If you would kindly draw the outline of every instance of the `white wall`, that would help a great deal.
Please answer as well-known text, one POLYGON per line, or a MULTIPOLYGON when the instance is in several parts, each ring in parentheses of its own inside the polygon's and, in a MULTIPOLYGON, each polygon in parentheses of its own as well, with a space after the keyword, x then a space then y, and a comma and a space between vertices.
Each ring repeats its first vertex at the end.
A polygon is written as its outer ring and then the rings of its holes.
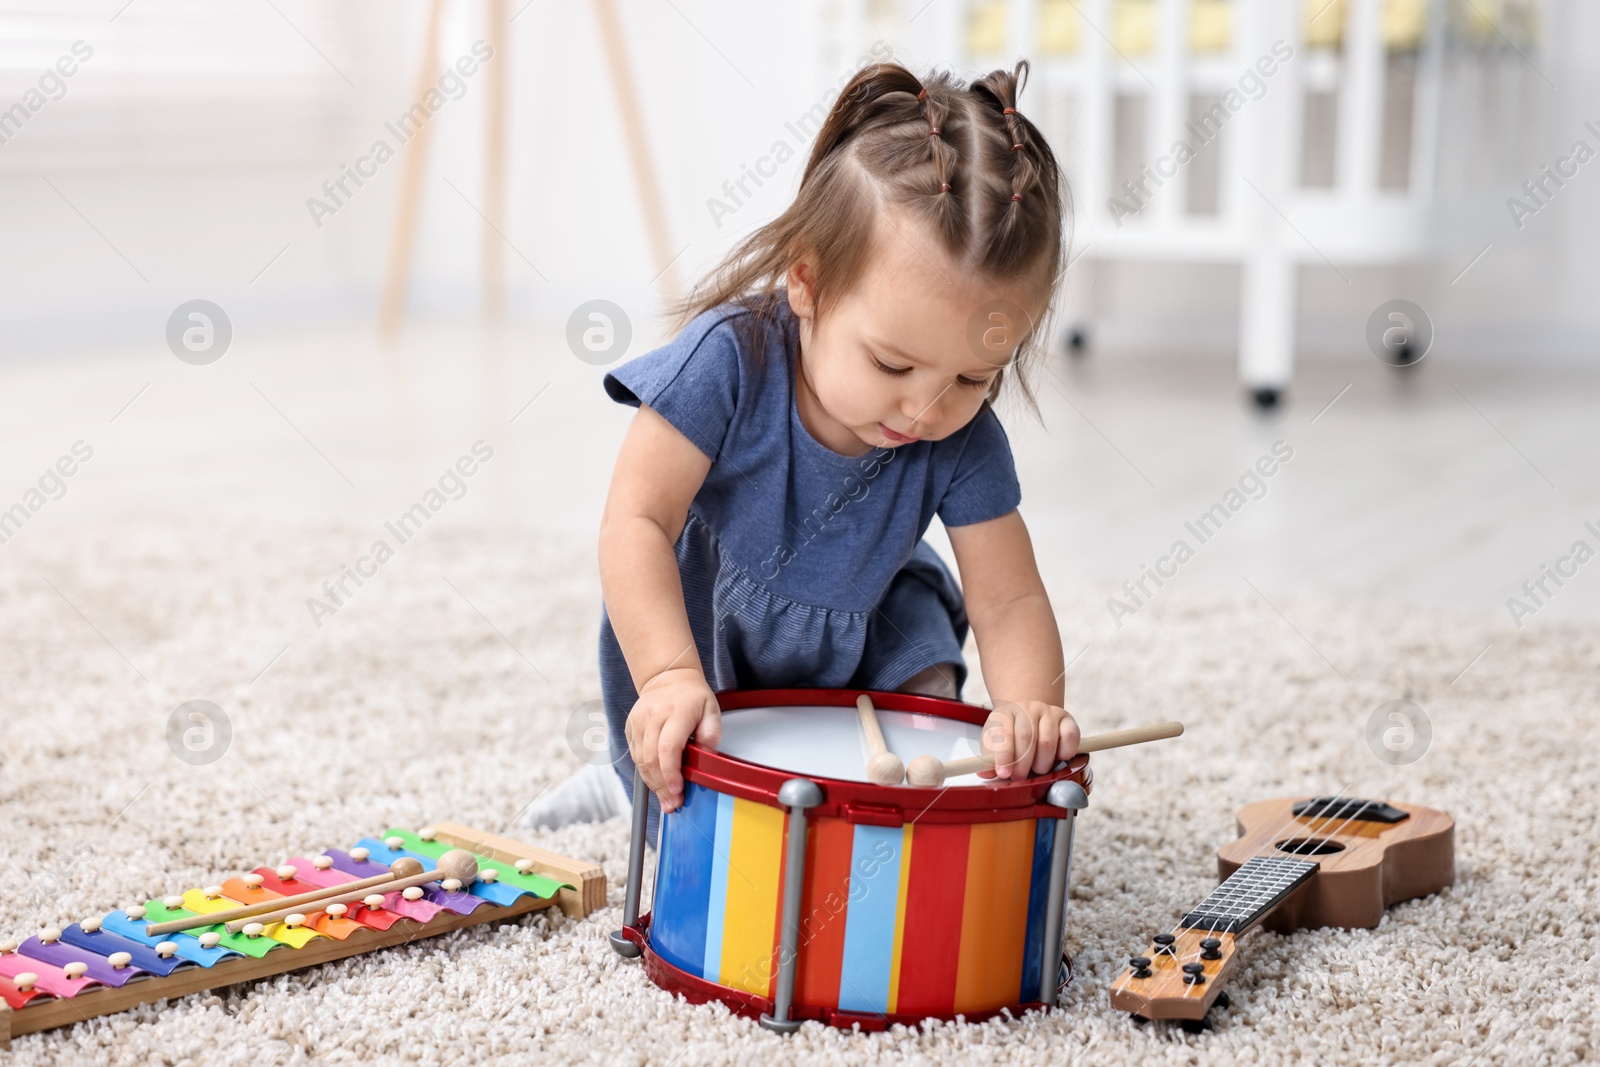
MULTIPOLYGON (((304 204, 343 163, 352 163, 410 102, 426 10, 423 0, 223 5, 186 0, 74 0, 60 4, 0 4, 0 109, 20 100, 44 68, 81 38, 95 49, 60 100, 47 103, 0 152, 0 357, 160 342, 167 313, 181 301, 204 295, 228 308, 238 330, 287 331, 374 318, 404 158, 391 162, 318 230, 304 204)), ((809 144, 789 128, 873 46, 872 26, 839 26, 837 0, 758 6, 722 0, 618 0, 671 235, 680 279, 697 278, 743 233, 778 213, 793 194, 809 144), (782 141, 795 155, 719 227, 706 202, 782 141)), ((607 296, 633 311, 642 336, 654 331, 654 266, 592 4, 533 0, 512 23, 503 61, 511 63, 511 164, 505 259, 514 321, 560 320, 581 300, 607 296)), ((1498 193, 1452 203, 1448 251, 1440 264, 1365 273, 1354 287, 1313 268, 1301 279, 1301 347, 1308 352, 1350 353, 1351 328, 1395 288, 1424 293, 1446 339, 1478 354, 1585 358, 1600 331, 1592 237, 1600 220, 1600 163, 1592 165, 1518 234, 1498 193), (1489 241, 1495 247, 1455 286, 1448 279, 1489 241)), ((444 317, 475 315, 482 221, 455 190, 482 205, 481 143, 486 81, 481 73, 435 117, 411 294, 414 315, 444 317)), ((1108 339, 1159 345, 1178 337, 1214 352, 1232 346, 1232 271, 1204 268, 1138 268, 1104 280, 1108 339)), ((1600 37, 1600 11, 1579 3, 1562 8, 1549 53, 1534 57, 1559 90, 1531 77, 1530 152, 1512 171, 1530 177, 1600 118, 1600 71, 1584 60, 1600 37)), ((484 3, 450 3, 441 53, 454 60, 483 35, 484 3)), ((1483 102, 1454 98, 1445 105, 1453 122, 1470 122, 1483 102)), ((949 58, 900 52, 914 66, 949 58)))

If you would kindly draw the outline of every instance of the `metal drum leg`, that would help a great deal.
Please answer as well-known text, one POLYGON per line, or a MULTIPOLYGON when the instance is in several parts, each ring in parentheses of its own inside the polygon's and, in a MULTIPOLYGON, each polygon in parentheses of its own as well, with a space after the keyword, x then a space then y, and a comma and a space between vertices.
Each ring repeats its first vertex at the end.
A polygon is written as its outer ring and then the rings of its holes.
MULTIPOLYGON (((650 793, 636 767, 633 790, 633 807, 629 862, 623 918, 624 928, 636 926, 638 920, 650 793)), ((609 933, 609 940, 614 950, 624 958, 638 958, 642 952, 640 947, 626 937, 622 931, 609 933)))
POLYGON ((788 844, 785 867, 782 922, 776 991, 773 1014, 760 1016, 761 1027, 783 1034, 793 1033, 802 1024, 789 1018, 792 1005, 796 971, 800 912, 804 885, 807 836, 807 810, 821 803, 823 797, 821 789, 809 779, 795 778, 787 781, 779 788, 779 802, 789 809, 788 844))
POLYGON ((1054 1008, 1059 977, 1065 915, 1070 879, 1070 864, 1076 812, 1087 806, 1088 798, 1084 789, 1077 782, 1061 781, 1052 785, 1045 798, 1048 803, 1064 810, 1064 817, 1057 820, 1052 849, 1049 885, 1047 899, 1039 994, 1039 999, 1046 1008, 1054 1008))

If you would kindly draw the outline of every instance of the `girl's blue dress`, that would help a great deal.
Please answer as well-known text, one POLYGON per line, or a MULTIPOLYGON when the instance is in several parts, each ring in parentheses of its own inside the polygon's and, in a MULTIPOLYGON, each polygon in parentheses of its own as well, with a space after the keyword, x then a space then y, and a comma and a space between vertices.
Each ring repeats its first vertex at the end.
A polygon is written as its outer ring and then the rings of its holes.
MULTIPOLYGON (((944 439, 876 449, 855 457, 838 454, 814 439, 799 418, 792 379, 799 350, 798 321, 781 295, 775 318, 750 345, 751 312, 732 303, 699 315, 673 341, 614 369, 603 378, 606 391, 617 402, 655 409, 713 460, 675 546, 689 624, 711 688, 834 687, 892 690, 933 663, 954 663, 959 691, 967 672, 962 653, 968 625, 959 584, 923 536, 935 513, 947 527, 1002 517, 1018 506, 1020 493, 1007 436, 987 402, 967 425, 944 439)), ((603 604, 598 657, 613 763, 631 794, 634 771, 623 727, 638 695, 603 604)), ((659 808, 652 796, 648 841, 656 838, 659 808)))

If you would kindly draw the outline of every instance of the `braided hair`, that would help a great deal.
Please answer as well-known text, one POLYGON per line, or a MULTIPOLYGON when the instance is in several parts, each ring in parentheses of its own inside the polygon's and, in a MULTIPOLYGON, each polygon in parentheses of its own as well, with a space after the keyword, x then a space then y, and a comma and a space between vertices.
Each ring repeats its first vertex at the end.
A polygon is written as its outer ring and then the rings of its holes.
MULTIPOLYGON (((874 217, 884 206, 896 206, 923 224, 962 272, 1000 284, 1034 279, 1053 298, 1064 266, 1071 197, 1047 141, 1016 106, 1029 66, 1024 59, 1012 71, 996 70, 966 86, 945 70, 920 78, 898 63, 875 63, 860 69, 836 100, 814 141, 796 198, 783 214, 743 239, 705 280, 670 310, 680 326, 701 313, 731 302, 751 310, 742 327, 756 333, 776 315, 791 264, 809 252, 816 256, 814 289, 818 314, 825 314, 859 279, 867 268, 874 217)), ((1037 357, 1048 334, 1042 322, 1031 324, 1007 369, 1017 369, 1018 387, 1033 410, 1038 408, 1024 371, 1037 357)), ((985 400, 994 401, 1007 371, 995 374, 985 400)))

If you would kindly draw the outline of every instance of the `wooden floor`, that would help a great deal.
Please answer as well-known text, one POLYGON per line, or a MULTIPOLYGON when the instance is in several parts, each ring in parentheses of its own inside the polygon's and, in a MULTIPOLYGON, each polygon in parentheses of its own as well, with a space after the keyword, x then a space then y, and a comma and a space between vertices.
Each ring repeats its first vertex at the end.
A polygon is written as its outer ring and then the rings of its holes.
MULTIPOLYGON (((1058 361, 1040 396, 1047 427, 1013 416, 1006 420, 1021 466, 1025 513, 1048 572, 1061 579, 1133 579, 1182 536, 1198 549, 1178 580, 1225 586, 1251 581, 1264 592, 1349 591, 1416 603, 1501 612, 1522 583, 1583 538, 1600 551, 1600 534, 1584 530, 1585 521, 1600 522, 1600 378, 1567 372, 1454 366, 1434 356, 1411 372, 1400 372, 1369 359, 1302 366, 1283 410, 1263 417, 1249 409, 1227 365, 1172 360, 1058 361), (1266 496, 1248 503, 1203 547, 1183 527, 1209 508, 1279 439, 1294 455, 1267 483, 1266 496)), ((1536 618, 1600 617, 1600 563, 1554 592, 1536 618)))
MULTIPOLYGON (((1037 379, 1043 426, 1013 401, 1000 409, 1020 465, 1024 510, 1046 578, 1060 582, 1134 580, 1280 438, 1294 456, 1182 571, 1179 581, 1240 588, 1247 578, 1268 595, 1304 590, 1369 593, 1406 602, 1505 612, 1505 599, 1583 536, 1600 548, 1584 521, 1600 522, 1600 376, 1516 364, 1456 365, 1437 351, 1411 372, 1397 372, 1365 354, 1300 366, 1284 407, 1265 417, 1249 407, 1226 358, 1052 357, 1037 379)), ((98 448, 95 459, 4 548, 16 564, 51 530, 107 517, 137 528, 177 500, 257 509, 265 522, 350 520, 373 527, 417 498, 476 439, 488 441, 497 458, 437 523, 508 520, 538 531, 593 540, 616 448, 632 414, 600 389, 605 368, 579 362, 563 346, 557 326, 510 336, 418 326, 391 352, 360 329, 302 339, 242 337, 237 351, 203 370, 182 365, 163 351, 107 352, 9 367, 0 405, 0 472, 12 500, 78 437, 98 448)), ((1557 592, 1536 619, 1600 616, 1599 563, 1557 592)))

